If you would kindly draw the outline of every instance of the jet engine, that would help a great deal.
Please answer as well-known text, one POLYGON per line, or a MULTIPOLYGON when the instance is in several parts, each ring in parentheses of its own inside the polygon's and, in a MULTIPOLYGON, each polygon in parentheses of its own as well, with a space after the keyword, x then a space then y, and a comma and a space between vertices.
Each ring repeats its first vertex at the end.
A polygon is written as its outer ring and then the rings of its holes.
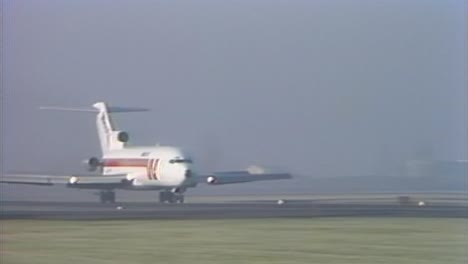
POLYGON ((112 131, 111 135, 110 136, 110 142, 109 140, 110 145, 109 146, 110 150, 115 149, 120 149, 126 146, 126 145, 130 138, 128 133, 124 131, 112 131))
POLYGON ((126 143, 129 141, 129 134, 127 132, 123 131, 117 131, 117 133, 116 137, 119 142, 126 143))
POLYGON ((102 163, 101 160, 95 157, 92 157, 84 161, 85 166, 86 165, 88 171, 93 172, 97 170, 97 169, 102 167, 102 163))
POLYGON ((214 176, 210 176, 206 178, 207 183, 210 184, 216 184, 217 182, 217 178, 214 176))

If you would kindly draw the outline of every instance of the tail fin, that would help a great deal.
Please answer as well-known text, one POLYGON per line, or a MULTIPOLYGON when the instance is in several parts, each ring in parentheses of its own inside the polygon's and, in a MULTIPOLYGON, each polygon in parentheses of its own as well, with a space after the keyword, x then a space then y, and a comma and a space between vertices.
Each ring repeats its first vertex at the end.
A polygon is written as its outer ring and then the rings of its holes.
POLYGON ((117 149, 121 149, 125 147, 128 141, 129 137, 127 132, 121 131, 116 130, 114 126, 111 118, 110 113, 138 112, 150 110, 146 108, 124 107, 109 107, 106 103, 102 102, 98 102, 93 105, 94 109, 92 108, 78 108, 56 107, 42 107, 39 109, 54 110, 68 111, 91 112, 97 112, 96 121, 97 130, 101 147, 102 153, 104 154, 111 150, 117 149))
POLYGON ((113 142, 113 136, 115 129, 111 118, 109 112, 107 105, 103 102, 98 102, 93 105, 94 109, 95 108, 99 111, 96 118, 96 125, 102 152, 103 154, 112 149, 120 149, 125 147, 126 142, 113 142), (120 143, 122 144, 115 144, 120 143))

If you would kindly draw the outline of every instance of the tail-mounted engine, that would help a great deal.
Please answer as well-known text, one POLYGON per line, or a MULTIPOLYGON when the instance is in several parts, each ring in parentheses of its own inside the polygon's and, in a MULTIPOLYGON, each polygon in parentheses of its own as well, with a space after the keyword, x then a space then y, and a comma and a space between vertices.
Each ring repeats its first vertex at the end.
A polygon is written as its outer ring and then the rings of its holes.
POLYGON ((83 161, 88 171, 93 172, 97 171, 97 170, 102 168, 103 164, 101 160, 95 157, 92 157, 88 159, 83 161))
POLYGON ((111 135, 110 136, 110 149, 120 149, 124 147, 129 140, 129 135, 127 132, 123 131, 112 131, 111 135))
POLYGON ((127 132, 123 131, 116 131, 113 133, 116 133, 116 138, 119 142, 126 143, 129 141, 129 134, 127 132))

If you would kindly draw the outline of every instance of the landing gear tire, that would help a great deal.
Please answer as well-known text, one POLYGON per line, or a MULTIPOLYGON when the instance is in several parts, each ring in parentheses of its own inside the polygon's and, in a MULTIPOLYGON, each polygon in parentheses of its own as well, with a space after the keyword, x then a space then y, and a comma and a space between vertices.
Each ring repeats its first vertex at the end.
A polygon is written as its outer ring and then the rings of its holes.
POLYGON ((169 203, 184 203, 184 196, 181 194, 175 193, 168 191, 164 191, 159 193, 159 202, 162 203, 168 202, 169 203))
POLYGON ((102 191, 99 193, 100 197, 100 202, 103 203, 115 203, 115 192, 113 191, 102 191))

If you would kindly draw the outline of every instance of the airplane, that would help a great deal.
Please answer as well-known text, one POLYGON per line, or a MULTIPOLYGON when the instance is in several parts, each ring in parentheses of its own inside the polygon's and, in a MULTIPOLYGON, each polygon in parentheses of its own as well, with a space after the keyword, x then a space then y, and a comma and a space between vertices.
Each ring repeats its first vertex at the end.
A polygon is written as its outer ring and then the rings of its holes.
POLYGON ((130 190, 152 190, 159 191, 159 203, 184 203, 184 194, 189 188, 193 188, 202 183, 210 185, 217 185, 242 183, 267 180, 292 179, 291 174, 280 172, 266 172, 263 168, 254 166, 245 170, 217 172, 201 174, 194 170, 194 161, 190 155, 181 148, 172 146, 132 146, 128 144, 129 135, 126 131, 116 130, 110 113, 140 112, 150 110, 145 108, 117 107, 110 106, 103 102, 97 102, 90 108, 42 107, 40 109, 91 112, 97 113, 96 124, 102 154, 100 158, 92 157, 84 161, 89 172, 99 172, 99 175, 63 175, 59 176, 45 175, 5 175, 0 179, 0 183, 15 184, 23 184, 49 186, 63 184, 70 188, 87 189, 94 189, 99 190, 100 203, 116 203, 115 189, 130 190))

